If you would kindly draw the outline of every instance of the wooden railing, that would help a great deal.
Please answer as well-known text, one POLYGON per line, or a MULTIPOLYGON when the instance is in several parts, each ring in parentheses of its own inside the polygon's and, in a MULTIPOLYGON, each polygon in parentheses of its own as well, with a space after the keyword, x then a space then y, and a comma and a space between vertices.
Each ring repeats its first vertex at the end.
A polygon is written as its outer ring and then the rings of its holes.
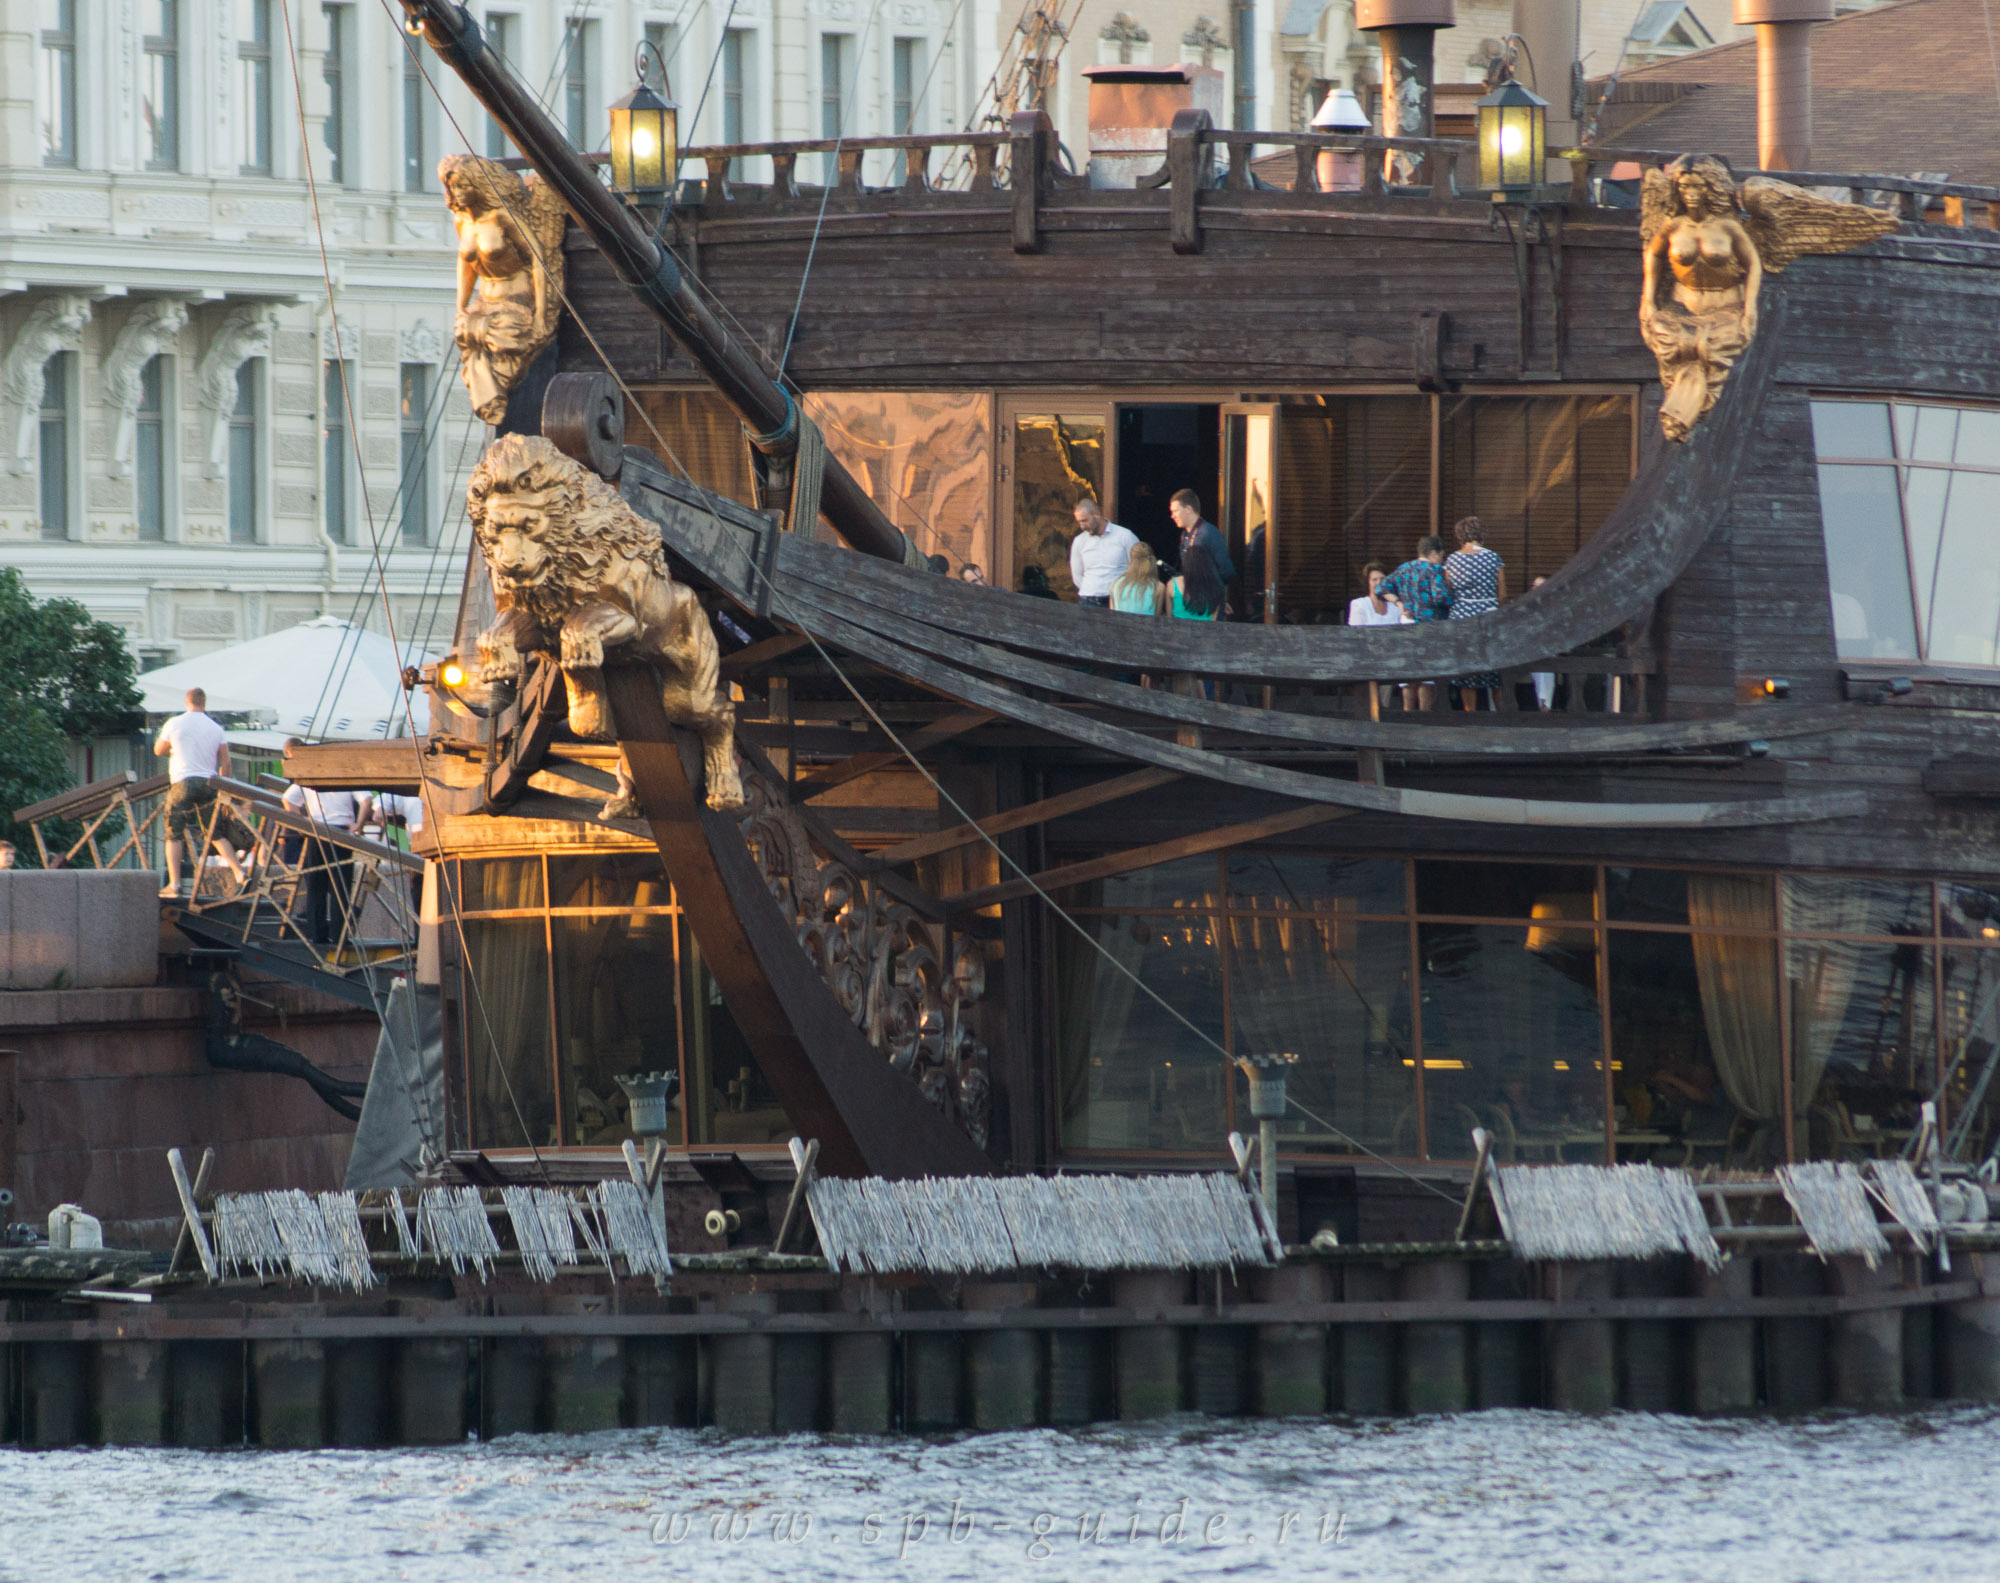
MULTIPOLYGON (((1981 207, 1986 228, 2000 229, 2000 187, 1874 174, 1747 170, 1737 172, 1738 180, 1761 174, 1806 188, 1845 188, 1852 203, 1874 202, 1879 194, 1888 198, 1889 211, 1905 221, 1922 221, 1933 207, 1941 209, 1945 225, 1966 226, 1971 204, 1981 207)), ((1686 152, 1591 146, 1558 150, 1556 156, 1571 163, 1571 203, 1573 207, 1594 207, 1591 178, 1618 164, 1637 164, 1643 169, 1660 167, 1686 152)))

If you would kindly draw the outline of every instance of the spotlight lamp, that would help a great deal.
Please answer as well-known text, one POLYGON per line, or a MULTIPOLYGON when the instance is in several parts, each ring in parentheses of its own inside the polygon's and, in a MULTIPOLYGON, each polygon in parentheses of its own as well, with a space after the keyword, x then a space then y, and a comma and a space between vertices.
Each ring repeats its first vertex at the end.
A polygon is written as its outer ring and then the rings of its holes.
POLYGON ((1790 684, 1788 678, 1766 678, 1762 685, 1762 691, 1766 696, 1776 699, 1784 699, 1789 696, 1790 684))
POLYGON ((666 86, 664 63, 653 45, 642 41, 635 52, 634 64, 638 82, 629 93, 609 108, 609 149, 612 187, 630 196, 656 196, 667 192, 679 165, 677 104, 651 88, 648 78, 657 70, 662 86, 666 86))

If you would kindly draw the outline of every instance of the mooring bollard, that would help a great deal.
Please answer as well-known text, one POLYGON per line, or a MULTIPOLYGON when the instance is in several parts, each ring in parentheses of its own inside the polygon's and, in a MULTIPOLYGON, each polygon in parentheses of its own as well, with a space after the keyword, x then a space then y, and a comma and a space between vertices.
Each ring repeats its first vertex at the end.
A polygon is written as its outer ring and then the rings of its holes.
MULTIPOLYGON (((1556 1410, 1583 1413, 1609 1412, 1616 1404, 1615 1343, 1613 1322, 1609 1319, 1581 1318, 1550 1321, 1547 1339, 1549 1405, 1556 1410)), ((1572 1302, 1607 1299, 1612 1295, 1613 1283, 1610 1267, 1602 1262, 1552 1265, 1549 1274, 1559 1301, 1572 1302)))
MULTIPOLYGON (((1404 1325, 1400 1351, 1400 1392, 1403 1409, 1411 1413, 1463 1412, 1470 1404, 1467 1325, 1464 1321, 1422 1320, 1404 1325)), ((1432 1259, 1405 1265, 1398 1274, 1399 1299, 1406 1302, 1461 1303, 1470 1299, 1471 1268, 1463 1259, 1432 1259)))
POLYGON ((329 1343, 326 1348, 327 1392, 327 1437, 330 1445, 354 1447, 378 1446, 387 1442, 390 1360, 391 1343, 378 1338, 329 1343))
MULTIPOLYGON (((1827 1400, 1826 1376, 1825 1323, 1818 1315, 1764 1319, 1765 1405, 1778 1412, 1804 1412, 1820 1408, 1827 1400)), ((1823 1292, 1822 1269, 1816 1257, 1803 1253, 1766 1254, 1757 1259, 1757 1277, 1761 1295, 1768 1297, 1820 1297, 1823 1292)))
MULTIPOLYGON (((965 1339, 966 1388, 970 1426, 979 1430, 1005 1430, 1029 1427, 1038 1421, 1041 1350, 1036 1333, 1026 1328, 970 1330, 965 1339)), ((1001 1311, 1033 1308, 1037 1290, 1032 1283, 995 1282, 967 1284, 962 1293, 961 1305, 964 1310, 1001 1311)))
MULTIPOLYGON (((1324 1323, 1289 1321, 1257 1325, 1254 1334, 1255 1413, 1263 1417, 1316 1416, 1326 1413, 1328 1402, 1328 1326, 1324 1323)), ((1306 1304, 1326 1302, 1330 1283, 1327 1268, 1317 1263, 1292 1263, 1252 1273, 1252 1293, 1258 1302, 1270 1304, 1306 1304)))
MULTIPOLYGON (((1491 1320, 1470 1323, 1473 1404, 1480 1409, 1515 1408, 1536 1405, 1541 1401, 1536 1327, 1519 1321, 1491 1320)), ((1474 1300, 1519 1300, 1528 1296, 1525 1268, 1516 1260, 1482 1260, 1471 1266, 1471 1292, 1474 1300)))
POLYGON ((693 1337, 676 1335, 629 1336, 625 1343, 626 1389, 630 1421, 634 1427, 687 1427, 697 1421, 697 1350, 693 1337))
MULTIPOLYGON (((718 1429, 737 1434, 771 1434, 775 1423, 772 1334, 752 1331, 704 1337, 707 1356, 706 1384, 709 1400, 704 1417, 718 1429)), ((775 1296, 767 1293, 725 1293, 716 1300, 719 1312, 765 1317, 776 1311, 775 1296)))
POLYGON ((167 1444, 170 1364, 167 1342, 151 1340, 122 1340, 97 1342, 95 1365, 96 1440, 107 1445, 157 1446, 167 1444))
POLYGON ((540 1429, 543 1374, 541 1343, 535 1337, 506 1337, 491 1338, 482 1345, 479 1361, 480 1438, 494 1439, 510 1435, 533 1433, 540 1429))
MULTIPOLYGON (((1633 1318, 1621 1321, 1619 1342, 1619 1403, 1629 1410, 1664 1413, 1677 1412, 1682 1407, 1684 1371, 1681 1353, 1681 1326, 1670 1319, 1633 1318)), ((1615 1288, 1622 1299, 1669 1299, 1685 1295, 1687 1261, 1673 1258, 1654 1258, 1619 1265, 1615 1288)))
MULTIPOLYGON (((1121 1420, 1134 1421, 1169 1415, 1181 1408, 1181 1352, 1179 1328, 1169 1323, 1123 1325, 1115 1336, 1117 1415, 1121 1420)), ((1148 1315, 1186 1303, 1188 1278, 1184 1272, 1121 1272, 1113 1278, 1113 1302, 1117 1307, 1148 1315)))
POLYGON ((226 1341, 176 1341, 169 1348, 170 1443, 180 1447, 211 1448, 240 1444, 243 1439, 243 1420, 245 1359, 243 1343, 226 1341))
MULTIPOLYGON (((1394 1411, 1396 1339, 1393 1326, 1386 1323, 1347 1321, 1336 1327, 1339 1364, 1339 1403, 1344 1412, 1359 1416, 1386 1416, 1394 1411)), ((1392 1301, 1393 1285, 1392 1272, 1387 1266, 1350 1264, 1341 1267, 1342 1302, 1350 1304, 1392 1301)))
MULTIPOLYGON (((1902 1343, 1903 1315, 1897 1307, 1836 1314, 1831 1321, 1832 1337, 1834 1401, 1840 1406, 1877 1410, 1901 1404, 1903 1373, 1902 1343)), ((1834 1261, 1834 1277, 1842 1294, 1861 1296, 1892 1291, 1901 1286, 1901 1273, 1893 1259, 1870 1270, 1861 1258, 1841 1258, 1834 1261)))
POLYGON ((325 1443, 326 1364, 324 1343, 316 1339, 254 1340, 250 1344, 253 1440, 265 1448, 314 1449, 325 1443))
POLYGON ((406 1444, 456 1444, 465 1438, 467 1427, 467 1399, 473 1352, 464 1337, 407 1337, 397 1349, 394 1389, 398 1443, 406 1444))
MULTIPOLYGON (((1748 1317, 1697 1318, 1691 1329, 1690 1406, 1695 1414, 1709 1415, 1746 1411, 1756 1406, 1756 1321, 1748 1317)), ((1748 1299, 1753 1295, 1754 1261, 1740 1254, 1726 1260, 1717 1271, 1697 1264, 1694 1274, 1694 1292, 1700 1297, 1719 1300, 1748 1299)))

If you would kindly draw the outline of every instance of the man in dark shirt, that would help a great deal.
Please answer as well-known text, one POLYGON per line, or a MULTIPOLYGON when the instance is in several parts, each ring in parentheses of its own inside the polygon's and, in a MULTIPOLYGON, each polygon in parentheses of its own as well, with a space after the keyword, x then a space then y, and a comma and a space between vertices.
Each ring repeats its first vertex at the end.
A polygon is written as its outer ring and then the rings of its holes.
POLYGON ((1234 580, 1238 573, 1223 536, 1217 528, 1203 517, 1199 496, 1190 489, 1180 489, 1171 498, 1169 508, 1170 516, 1180 531, 1180 553, 1184 555, 1190 545, 1200 542, 1215 564, 1219 576, 1226 585, 1234 580))
MULTIPOLYGON (((1437 535, 1427 535, 1417 544, 1417 558, 1402 564, 1382 582, 1379 590, 1383 596, 1396 599, 1415 623, 1425 623, 1447 619, 1453 601, 1451 591, 1442 569, 1444 554, 1442 541, 1437 535)), ((1435 704, 1435 682, 1423 682, 1419 688, 1419 708, 1429 711, 1435 704)), ((1408 703, 1408 690, 1405 686, 1405 707, 1408 703)))

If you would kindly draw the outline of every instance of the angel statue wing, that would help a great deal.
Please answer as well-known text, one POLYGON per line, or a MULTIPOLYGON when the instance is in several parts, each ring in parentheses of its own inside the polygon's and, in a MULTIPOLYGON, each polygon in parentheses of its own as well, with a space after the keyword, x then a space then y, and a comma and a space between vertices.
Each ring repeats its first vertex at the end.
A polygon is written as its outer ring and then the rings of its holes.
POLYGON ((1802 255, 1843 253, 1898 228, 1899 220, 1884 211, 1822 197, 1803 188, 1765 176, 1753 176, 1738 189, 1746 226, 1766 270, 1776 274, 1802 255))
POLYGON ((546 273, 547 288, 544 298, 543 322, 537 322, 535 339, 539 343, 554 335, 565 283, 563 243, 566 223, 566 211, 559 196, 539 174, 530 172, 525 180, 526 214, 517 216, 530 234, 538 261, 546 273))
POLYGON ((1640 231, 1642 247, 1650 243, 1675 217, 1679 211, 1673 179, 1664 169, 1650 168, 1644 172, 1640 197, 1640 231))

